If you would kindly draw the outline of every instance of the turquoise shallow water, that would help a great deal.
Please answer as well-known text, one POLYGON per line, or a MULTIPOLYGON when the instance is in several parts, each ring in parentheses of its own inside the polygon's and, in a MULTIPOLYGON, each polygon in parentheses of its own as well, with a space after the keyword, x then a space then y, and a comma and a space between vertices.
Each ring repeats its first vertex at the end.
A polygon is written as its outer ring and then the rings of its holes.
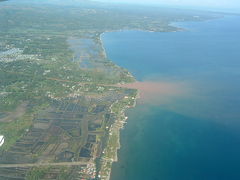
POLYGON ((104 34, 102 38, 109 58, 119 65, 128 69, 141 81, 154 80, 174 83, 183 81, 192 92, 178 97, 168 103, 152 103, 138 104, 137 107, 128 111, 129 120, 125 128, 121 133, 121 148, 119 152, 119 161, 114 163, 111 178, 113 180, 212 180, 235 180, 240 179, 239 167, 240 157, 240 44, 240 17, 234 16, 229 16, 225 18, 202 22, 194 22, 180 23, 176 24, 189 30, 182 32, 154 33, 135 31, 112 32, 104 34))

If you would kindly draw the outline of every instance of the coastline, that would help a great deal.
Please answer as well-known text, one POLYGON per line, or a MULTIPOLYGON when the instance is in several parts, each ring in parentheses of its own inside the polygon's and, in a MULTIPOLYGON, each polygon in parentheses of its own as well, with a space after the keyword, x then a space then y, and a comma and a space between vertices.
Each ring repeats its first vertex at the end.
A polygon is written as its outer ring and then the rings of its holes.
MULTIPOLYGON (((134 95, 127 97, 128 96, 123 97, 123 99, 115 101, 110 107, 109 109, 111 114, 115 114, 116 118, 114 122, 109 129, 108 140, 107 145, 104 149, 101 156, 101 163, 99 172, 97 178, 106 180, 110 180, 111 173, 112 167, 112 163, 118 161, 118 150, 121 148, 120 137, 121 130, 127 122, 128 117, 126 115, 126 110, 130 108, 134 108, 135 107, 137 103, 137 99, 141 98, 140 97, 140 93, 139 90, 134 89, 137 91, 134 95), (114 147, 111 143, 111 142, 113 139, 116 143, 114 147), (120 106, 120 109, 116 110, 113 106, 120 106)), ((116 66, 119 68, 126 70, 127 73, 132 77, 134 81, 132 82, 137 82, 135 78, 128 70, 123 68, 112 62, 112 60, 108 59, 107 56, 106 50, 103 43, 102 36, 103 34, 107 32, 102 32, 97 38, 101 46, 103 53, 104 57, 109 61, 110 61, 116 66)), ((125 87, 120 87, 118 83, 117 88, 130 89, 125 87)))
POLYGON ((104 149, 102 153, 101 160, 101 166, 98 177, 99 179, 110 180, 110 178, 112 167, 112 163, 118 161, 118 151, 121 147, 120 140, 120 136, 121 130, 127 122, 128 117, 126 115, 126 110, 130 108, 134 108, 136 106, 137 98, 139 98, 138 91, 137 92, 135 96, 130 96, 128 99, 132 102, 127 104, 130 104, 128 105, 123 105, 117 112, 115 108, 114 109, 115 104, 117 106, 124 104, 121 102, 127 99, 125 98, 119 101, 118 99, 115 103, 112 104, 110 108, 110 112, 116 116, 116 119, 109 129, 108 140, 107 145, 104 149))
POLYGON ((128 76, 134 81, 131 82, 136 82, 136 79, 127 69, 120 66, 115 63, 110 59, 108 59, 105 47, 104 46, 103 40, 102 39, 102 35, 104 35, 104 33, 111 32, 117 32, 115 31, 104 31, 106 32, 102 32, 98 35, 97 40, 100 44, 102 51, 102 53, 105 59, 110 62, 115 66, 120 69, 122 69, 126 71, 128 76))

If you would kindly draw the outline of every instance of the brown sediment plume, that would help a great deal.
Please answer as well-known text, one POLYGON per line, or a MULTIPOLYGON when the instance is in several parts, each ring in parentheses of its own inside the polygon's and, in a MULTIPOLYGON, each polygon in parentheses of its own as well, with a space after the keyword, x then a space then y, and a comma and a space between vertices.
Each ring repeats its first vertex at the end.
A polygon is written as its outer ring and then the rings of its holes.
POLYGON ((172 98, 183 95, 187 93, 187 89, 185 88, 185 84, 180 82, 155 82, 151 81, 139 82, 140 81, 132 83, 124 84, 117 85, 120 87, 134 89, 140 90, 139 91, 140 98, 138 102, 141 103, 158 103, 156 104, 162 103, 166 103, 166 101, 168 101, 172 98))

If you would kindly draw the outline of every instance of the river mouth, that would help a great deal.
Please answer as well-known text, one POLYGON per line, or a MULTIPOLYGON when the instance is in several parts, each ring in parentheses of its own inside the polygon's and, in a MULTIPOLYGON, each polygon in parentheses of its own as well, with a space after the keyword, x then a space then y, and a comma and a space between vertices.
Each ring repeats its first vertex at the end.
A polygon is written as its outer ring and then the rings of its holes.
POLYGON ((137 82, 119 85, 119 87, 127 88, 132 89, 137 89, 139 93, 139 97, 137 103, 140 104, 148 104, 157 105, 169 103, 174 98, 181 97, 179 96, 184 96, 191 91, 189 90, 191 89, 187 89, 185 83, 174 83, 166 82, 146 81, 137 81, 137 82))

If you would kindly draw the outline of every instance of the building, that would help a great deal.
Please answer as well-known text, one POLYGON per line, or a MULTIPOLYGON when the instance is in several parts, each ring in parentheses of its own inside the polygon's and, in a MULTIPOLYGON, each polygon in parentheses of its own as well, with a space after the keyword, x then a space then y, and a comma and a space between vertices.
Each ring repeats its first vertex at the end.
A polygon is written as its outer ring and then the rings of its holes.
POLYGON ((0 135, 0 148, 4 143, 4 136, 2 135, 0 135))

